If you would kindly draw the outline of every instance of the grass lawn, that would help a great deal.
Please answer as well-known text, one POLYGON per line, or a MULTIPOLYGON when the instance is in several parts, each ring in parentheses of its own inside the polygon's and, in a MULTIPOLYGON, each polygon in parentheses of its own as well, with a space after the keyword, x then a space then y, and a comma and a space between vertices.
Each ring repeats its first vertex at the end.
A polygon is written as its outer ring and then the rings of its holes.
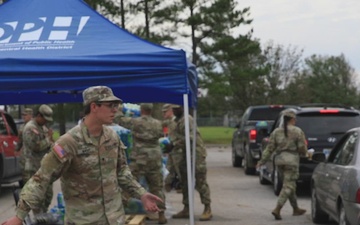
MULTIPOLYGON (((200 132, 205 144, 217 144, 230 145, 233 133, 235 130, 235 128, 227 127, 199 127, 200 132)), ((54 131, 53 137, 56 141, 59 137, 59 133, 58 131, 54 131)))
POLYGON ((227 127, 199 127, 200 132, 205 144, 218 144, 231 145, 232 136, 234 131, 235 131, 235 128, 227 127))
POLYGON ((53 139, 56 141, 59 137, 60 135, 58 131, 53 131, 53 139))

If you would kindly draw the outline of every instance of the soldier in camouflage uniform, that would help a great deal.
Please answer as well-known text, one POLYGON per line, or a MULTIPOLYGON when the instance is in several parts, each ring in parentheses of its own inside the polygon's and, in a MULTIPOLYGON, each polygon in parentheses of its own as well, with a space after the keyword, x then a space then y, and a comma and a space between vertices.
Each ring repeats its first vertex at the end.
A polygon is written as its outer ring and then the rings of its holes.
MULTIPOLYGON (((30 108, 25 108, 23 112, 22 113, 23 122, 25 122, 19 127, 18 132, 18 143, 15 150, 17 151, 21 151, 23 146, 23 137, 22 133, 24 128, 28 121, 29 122, 33 117, 33 110, 30 108)), ((23 154, 21 154, 20 157, 20 164, 22 168, 23 169, 24 169, 25 161, 25 157, 24 159, 23 154)))
POLYGON ((83 95, 85 110, 85 117, 81 124, 76 126, 60 137, 52 147, 50 151, 42 160, 40 169, 36 173, 25 185, 21 193, 15 216, 7 220, 4 224, 20 225, 30 210, 38 207, 43 200, 45 191, 52 182, 59 178, 61 179, 61 186, 65 202, 65 224, 70 225, 78 224, 97 225, 124 225, 125 215, 122 203, 122 189, 130 193, 133 197, 140 198, 146 210, 155 212, 159 210, 156 203, 161 200, 156 196, 149 193, 134 179, 127 164, 123 145, 119 137, 108 125, 112 123, 119 104, 121 100, 113 95, 112 90, 105 86, 96 86, 85 89, 83 95))
POLYGON ((136 118, 124 117, 120 117, 119 125, 120 125, 131 130, 133 138, 133 149, 130 155, 130 161, 129 166, 134 176, 138 179, 143 175, 149 187, 149 192, 156 195, 164 201, 157 205, 160 209, 158 221, 159 224, 166 224, 167 220, 164 213, 165 209, 165 196, 163 190, 162 158, 162 153, 158 141, 163 136, 162 129, 162 125, 160 121, 152 117, 151 115, 153 104, 149 103, 141 103, 140 108, 141 116, 136 118))
POLYGON ((300 155, 307 155, 307 147, 304 133, 301 129, 295 126, 296 120, 296 116, 293 110, 287 109, 282 112, 283 120, 283 125, 272 132, 267 146, 263 153, 261 160, 258 162, 257 167, 258 168, 270 159, 271 155, 275 152, 275 164, 283 180, 283 185, 279 195, 276 208, 271 212, 277 221, 282 219, 280 213, 281 209, 288 199, 293 209, 293 215, 295 216, 304 214, 307 211, 298 207, 296 195, 296 181, 299 176, 299 165, 300 155))
POLYGON ((16 147, 16 151, 21 151, 23 145, 23 141, 22 134, 24 128, 28 121, 29 122, 33 117, 33 110, 30 108, 25 108, 23 112, 22 113, 22 118, 24 123, 19 127, 18 132, 18 143, 16 147))
MULTIPOLYGON (((167 191, 171 191, 173 182, 176 178, 176 177, 181 181, 180 169, 179 166, 183 156, 182 153, 182 149, 178 148, 168 154, 168 159, 167 164, 166 166, 169 172, 169 173, 165 179, 165 188, 167 191)), ((175 130, 176 124, 175 120, 176 118, 173 113, 171 104, 164 104, 162 108, 163 116, 164 119, 162 123, 165 136, 169 137, 170 141, 171 141, 175 130)), ((179 192, 182 193, 181 189, 181 185, 177 191, 181 191, 179 192)))
MULTIPOLYGON (((200 134, 198 129, 193 127, 193 118, 189 115, 190 134, 193 134, 193 129, 196 129, 196 148, 195 177, 195 189, 199 192, 202 204, 204 204, 204 210, 200 218, 201 221, 206 221, 212 219, 212 214, 210 205, 211 203, 209 186, 207 182, 207 173, 206 160, 207 152, 200 134)), ((184 111, 182 106, 176 105, 172 105, 173 112, 176 117, 175 121, 176 125, 171 143, 168 148, 173 151, 177 151, 177 149, 182 149, 186 149, 185 142, 186 141, 185 134, 185 124, 184 111)), ((182 187, 184 209, 171 217, 175 218, 189 218, 189 206, 188 208, 189 200, 188 191, 187 174, 186 151, 184 150, 183 153, 182 159, 180 163, 180 170, 183 188, 182 187)), ((191 141, 193 141, 193 135, 190 135, 191 141)))
MULTIPOLYGON (((23 143, 22 156, 24 160, 23 178, 23 182, 26 183, 36 172, 40 167, 41 160, 43 159, 44 155, 48 153, 53 142, 52 134, 52 130, 47 128, 46 124, 53 121, 52 117, 53 113, 52 109, 47 105, 41 105, 39 108, 35 118, 31 120, 26 124, 22 133, 23 137, 23 143)), ((42 204, 39 208, 33 210, 34 214, 37 214, 47 212, 48 208, 51 203, 53 192, 52 185, 49 185, 45 193, 45 198, 42 204)))

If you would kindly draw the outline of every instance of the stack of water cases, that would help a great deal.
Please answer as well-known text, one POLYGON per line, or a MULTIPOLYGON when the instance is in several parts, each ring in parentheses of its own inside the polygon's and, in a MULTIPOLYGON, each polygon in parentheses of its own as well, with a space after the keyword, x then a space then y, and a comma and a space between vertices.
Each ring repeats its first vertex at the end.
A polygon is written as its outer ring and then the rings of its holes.
POLYGON ((133 147, 133 143, 132 134, 130 130, 118 125, 114 125, 110 126, 117 134, 120 138, 122 142, 126 147, 126 151, 125 151, 128 163, 130 162, 130 155, 133 147))
POLYGON ((136 104, 128 103, 123 103, 123 110, 122 110, 124 115, 127 117, 140 117, 141 113, 140 115, 140 105, 136 104))

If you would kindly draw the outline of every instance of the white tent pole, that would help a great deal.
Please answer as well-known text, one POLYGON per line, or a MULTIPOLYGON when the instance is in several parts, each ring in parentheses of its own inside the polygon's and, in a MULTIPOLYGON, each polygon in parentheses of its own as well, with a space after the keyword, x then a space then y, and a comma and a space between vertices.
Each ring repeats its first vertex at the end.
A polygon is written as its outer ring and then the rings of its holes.
MULTIPOLYGON (((192 178, 194 182, 194 186, 193 186, 195 189, 196 182, 195 178, 196 158, 196 152, 197 130, 197 112, 195 108, 194 107, 193 116, 193 135, 193 143, 192 150, 193 148, 192 159, 192 169, 193 175, 192 173, 192 178)), ((194 198, 194 196, 191 197, 194 198)))
POLYGON ((184 93, 183 97, 184 111, 185 127, 186 147, 186 152, 187 172, 188 187, 189 213, 189 219, 190 225, 194 225, 194 197, 193 199, 194 193, 194 188, 192 176, 192 172, 191 165, 192 165, 191 161, 190 140, 190 135, 189 116, 188 95, 184 93))

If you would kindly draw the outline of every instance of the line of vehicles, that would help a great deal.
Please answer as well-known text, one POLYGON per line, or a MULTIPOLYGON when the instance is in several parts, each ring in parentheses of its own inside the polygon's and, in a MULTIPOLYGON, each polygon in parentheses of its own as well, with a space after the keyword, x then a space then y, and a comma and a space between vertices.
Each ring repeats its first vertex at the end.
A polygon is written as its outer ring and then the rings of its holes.
POLYGON ((332 219, 340 224, 351 225, 360 224, 360 145, 359 141, 360 131, 360 111, 354 108, 336 104, 308 104, 299 106, 287 105, 262 105, 249 107, 245 112, 233 135, 232 144, 232 163, 234 167, 244 167, 245 175, 258 174, 260 184, 272 184, 275 195, 279 195, 282 185, 282 179, 274 164, 274 159, 276 155, 256 172, 255 166, 266 146, 272 131, 281 125, 281 111, 291 108, 297 115, 296 125, 304 131, 306 138, 309 152, 313 152, 311 157, 301 157, 300 161, 298 182, 307 184, 300 187, 311 187, 312 213, 312 219, 314 223, 325 223, 332 219))

